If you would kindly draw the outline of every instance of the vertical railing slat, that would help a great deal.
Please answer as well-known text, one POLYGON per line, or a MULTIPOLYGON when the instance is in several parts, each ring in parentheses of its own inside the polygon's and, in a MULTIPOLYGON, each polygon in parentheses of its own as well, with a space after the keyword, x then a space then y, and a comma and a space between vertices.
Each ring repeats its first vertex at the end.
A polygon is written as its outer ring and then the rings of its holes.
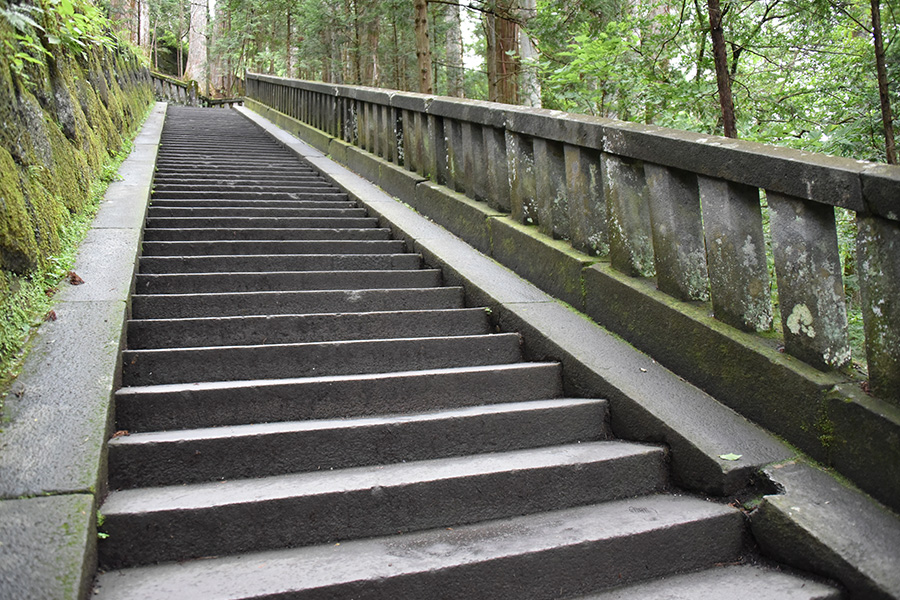
POLYGON ((846 308, 833 207, 814 203, 769 191, 767 195, 774 261, 778 287, 778 297, 786 352, 817 367, 826 369, 843 367, 850 361, 846 308))
POLYGON ((607 209, 600 172, 600 155, 599 151, 566 144, 564 148, 566 182, 572 246, 578 250, 594 256, 607 255, 609 247, 609 242, 607 226, 607 209))
POLYGON ((699 193, 696 175, 645 162, 644 170, 648 185, 650 214, 657 285, 660 290, 680 300, 708 300, 709 289, 699 193))
POLYGON ((858 215, 857 258, 866 342, 866 353, 870 390, 877 395, 900 405, 900 222, 871 215, 858 215))
POLYGON ((482 202, 487 196, 487 187, 484 150, 484 140, 481 127, 478 123, 463 122, 461 130, 462 134, 461 142, 463 149, 463 169, 462 176, 464 180, 464 187, 469 197, 482 202))
POLYGON ((699 175, 698 180, 702 208, 710 283, 710 292, 715 318, 742 330, 753 331, 768 331, 772 325, 771 297, 758 188, 699 175))
POLYGON ((522 223, 537 224, 538 215, 535 201, 536 189, 532 140, 508 130, 505 137, 510 195, 510 206, 512 218, 522 223))
POLYGON ((485 148, 486 168, 487 203, 493 208, 508 212, 511 210, 510 199, 510 187, 508 171, 508 162, 504 130, 493 127, 485 127, 483 131, 485 148))
POLYGON ((605 197, 607 201, 610 253, 610 262, 613 267, 621 272, 631 276, 648 276, 654 273, 652 235, 650 225, 647 187, 642 166, 639 162, 606 153, 601 153, 601 171, 605 197))
POLYGON ((570 219, 567 196, 565 157, 562 143, 536 138, 533 147, 535 164, 541 167, 535 169, 535 189, 539 228, 544 233, 558 239, 567 239, 571 238, 570 227, 570 219))

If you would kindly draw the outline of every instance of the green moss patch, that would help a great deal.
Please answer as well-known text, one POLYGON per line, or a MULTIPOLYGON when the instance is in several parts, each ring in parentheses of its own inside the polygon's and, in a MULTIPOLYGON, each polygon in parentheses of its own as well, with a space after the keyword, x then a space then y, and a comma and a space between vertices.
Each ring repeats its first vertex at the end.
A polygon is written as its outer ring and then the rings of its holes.
MULTIPOLYGON (((106 188, 127 152, 125 140, 133 137, 152 106, 153 94, 148 71, 129 50, 114 50, 98 45, 77 56, 59 46, 48 47, 49 57, 43 64, 23 70, 13 69, 8 56, 0 53, 0 115, 2 122, 0 129, 0 412, 3 393, 18 368, 30 332, 46 318, 51 318, 52 295, 74 262, 77 246, 88 230, 106 188)), ((14 41, 12 29, 0 19, 0 38, 14 41)))

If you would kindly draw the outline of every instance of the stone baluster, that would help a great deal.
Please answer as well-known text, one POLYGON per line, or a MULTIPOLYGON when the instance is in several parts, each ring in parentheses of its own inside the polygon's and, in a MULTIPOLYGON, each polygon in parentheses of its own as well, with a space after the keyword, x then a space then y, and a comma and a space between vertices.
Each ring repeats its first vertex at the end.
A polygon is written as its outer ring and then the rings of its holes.
POLYGON ((866 354, 870 388, 873 393, 900 406, 900 258, 900 225, 898 221, 867 214, 858 216, 857 258, 866 344, 866 354))
POLYGON ((786 352, 816 367, 826 369, 844 367, 850 360, 846 307, 833 207, 769 191, 767 195, 774 262, 778 286, 778 297, 786 352))
POLYGON ((607 223, 607 208, 602 185, 600 163, 600 151, 566 144, 564 148, 566 190, 568 203, 571 242, 574 248, 592 256, 607 255, 609 248, 609 241, 607 223))
POLYGON ((696 175, 690 172, 673 169, 645 162, 644 170, 648 186, 648 194, 657 285, 660 290, 680 300, 709 300, 709 288, 705 246, 698 185, 696 175))
POLYGON ((507 212, 511 212, 510 197, 510 187, 508 171, 508 162, 504 130, 494 127, 483 127, 484 153, 486 164, 485 174, 486 178, 486 201, 493 208, 507 212))
POLYGON ((772 314, 770 288, 758 188, 699 175, 698 179, 704 225, 711 297, 715 318, 745 331, 766 331, 772 327, 772 314))
POLYGON ((559 239, 571 239, 570 217, 567 194, 565 154, 562 143, 535 137, 533 141, 533 151, 535 166, 535 198, 540 232, 559 239))
POLYGON ((465 180, 463 171, 464 167, 462 136, 462 127, 460 122, 456 119, 448 118, 443 118, 445 145, 447 156, 447 164, 448 178, 447 185, 456 191, 466 193, 465 180))
POLYGON ((484 201, 487 197, 487 171, 485 167, 484 139, 481 125, 468 121, 461 122, 462 166, 461 180, 463 178, 463 187, 469 197, 479 201, 484 201))
POLYGON ((532 141, 525 136, 506 130, 505 139, 510 195, 510 203, 511 217, 520 222, 530 224, 537 224, 538 216, 535 199, 536 193, 536 183, 534 169, 534 158, 532 141))
POLYGON ((603 152, 601 156, 601 174, 607 206, 611 266, 629 276, 651 276, 654 269, 652 239, 649 210, 648 191, 642 166, 639 162, 603 152))

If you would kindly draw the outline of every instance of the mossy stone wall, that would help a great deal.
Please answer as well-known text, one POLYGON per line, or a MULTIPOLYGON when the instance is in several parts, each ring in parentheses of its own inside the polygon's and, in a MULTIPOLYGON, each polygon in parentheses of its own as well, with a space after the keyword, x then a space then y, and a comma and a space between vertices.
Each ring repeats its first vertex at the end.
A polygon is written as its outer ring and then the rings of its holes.
MULTIPOLYGON (((108 158, 122 148, 123 133, 136 129, 154 98, 149 73, 129 49, 118 51, 96 46, 76 56, 58 46, 46 46, 49 53, 42 65, 29 64, 24 74, 15 72, 6 53, 0 53, 0 295, 13 292, 19 279, 46 270, 51 257, 60 251, 61 235, 70 220, 92 208, 91 190, 108 158)), ((14 30, 4 20, 0 20, 0 47, 7 41, 15 45, 14 30)))

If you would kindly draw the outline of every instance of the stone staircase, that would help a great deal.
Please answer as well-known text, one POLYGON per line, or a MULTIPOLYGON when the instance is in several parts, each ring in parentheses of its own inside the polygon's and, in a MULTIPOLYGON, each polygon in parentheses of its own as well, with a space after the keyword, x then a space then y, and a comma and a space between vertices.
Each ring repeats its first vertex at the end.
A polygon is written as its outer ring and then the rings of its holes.
POLYGON ((665 449, 611 439, 604 400, 563 398, 559 364, 523 362, 518 334, 492 331, 486 309, 465 306, 462 288, 441 286, 441 272, 429 268, 314 170, 234 111, 169 107, 123 357, 122 387, 116 395, 117 429, 127 432, 109 441, 109 495, 101 509, 105 519, 94 598, 713 598, 838 598, 839 592, 827 585, 761 563, 750 548, 742 512, 729 506, 682 494, 668 486, 665 449))

